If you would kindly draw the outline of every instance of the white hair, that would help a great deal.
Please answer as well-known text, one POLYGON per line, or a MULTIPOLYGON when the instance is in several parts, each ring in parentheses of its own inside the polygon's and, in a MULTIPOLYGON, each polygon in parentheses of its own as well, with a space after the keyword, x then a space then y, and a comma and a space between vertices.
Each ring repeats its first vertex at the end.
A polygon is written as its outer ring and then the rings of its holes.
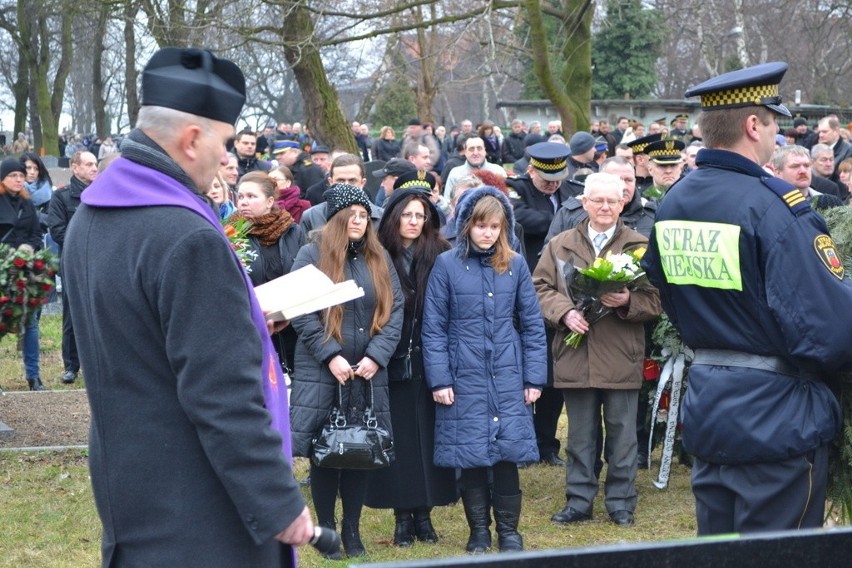
POLYGON ((616 175, 608 173, 595 173, 588 175, 585 179, 585 183, 583 197, 589 197, 594 190, 603 191, 611 191, 613 195, 620 199, 624 196, 624 182, 616 175))

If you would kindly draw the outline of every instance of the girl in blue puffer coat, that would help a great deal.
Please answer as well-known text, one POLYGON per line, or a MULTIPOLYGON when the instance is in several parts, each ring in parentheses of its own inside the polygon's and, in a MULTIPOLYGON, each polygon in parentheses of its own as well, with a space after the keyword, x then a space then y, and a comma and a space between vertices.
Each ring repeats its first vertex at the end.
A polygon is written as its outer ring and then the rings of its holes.
POLYGON ((461 468, 462 498, 470 530, 466 551, 476 554, 485 552, 491 546, 490 511, 493 506, 501 551, 523 550, 523 541, 517 529, 522 501, 517 464, 539 461, 531 407, 546 383, 546 342, 544 325, 525 258, 513 252, 510 242, 514 217, 509 199, 497 189, 487 186, 468 190, 458 204, 456 220, 459 233, 454 248, 439 256, 431 273, 425 297, 422 336, 426 377, 437 404, 434 459, 436 466, 461 468), (488 469, 493 471, 493 487, 488 484, 488 469))

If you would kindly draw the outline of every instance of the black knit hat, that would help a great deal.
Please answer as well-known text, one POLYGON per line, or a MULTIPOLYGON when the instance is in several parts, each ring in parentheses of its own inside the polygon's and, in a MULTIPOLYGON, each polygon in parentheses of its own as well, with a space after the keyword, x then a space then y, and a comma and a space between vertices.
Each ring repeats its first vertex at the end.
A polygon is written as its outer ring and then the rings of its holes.
POLYGON ((329 219, 341 210, 346 209, 353 205, 362 205, 366 210, 369 215, 371 212, 371 206, 369 198, 363 189, 347 184, 333 184, 324 194, 326 200, 327 214, 326 218, 329 219))
POLYGON ((245 101, 246 88, 244 74, 233 62, 216 57, 212 52, 196 48, 184 49, 169 47, 158 50, 151 58, 142 73, 142 105, 165 107, 233 125, 237 121, 245 101))
POLYGON ((15 158, 5 158, 0 165, 0 180, 5 179, 10 174, 14 172, 19 172, 26 175, 26 169, 19 159, 15 158))

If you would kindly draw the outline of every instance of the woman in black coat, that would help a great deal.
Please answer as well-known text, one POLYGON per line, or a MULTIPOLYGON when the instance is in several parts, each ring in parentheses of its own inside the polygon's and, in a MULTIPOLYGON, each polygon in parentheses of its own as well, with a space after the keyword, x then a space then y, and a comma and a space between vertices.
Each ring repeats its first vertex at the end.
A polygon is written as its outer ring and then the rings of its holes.
MULTIPOLYGON (((27 250, 31 253, 41 248, 43 235, 37 211, 25 186, 26 170, 23 163, 15 158, 7 158, 0 163, 0 242, 13 248, 27 250)), ((23 348, 23 355, 27 381, 30 389, 36 391, 45 390, 40 378, 39 363, 39 323, 41 311, 39 306, 29 315, 24 327, 22 338, 23 348)))
POLYGON ((446 505, 457 499, 454 469, 433 466, 435 415, 435 404, 430 390, 425 380, 420 336, 424 296, 429 274, 437 256, 451 247, 441 235, 438 211, 423 189, 396 190, 387 202, 379 229, 379 238, 394 262, 405 297, 404 320, 400 342, 388 367, 391 420, 395 437, 396 461, 388 468, 376 471, 371 478, 366 505, 377 508, 393 508, 395 517, 394 545, 409 546, 416 540, 433 543, 438 539, 430 519, 431 507, 446 505))
MULTIPOLYGON (((231 216, 232 222, 242 217, 251 222, 247 237, 256 258, 248 266, 250 279, 255 286, 262 284, 289 273, 299 250, 305 241, 303 231, 288 212, 279 208, 276 204, 277 194, 277 183, 266 172, 249 172, 241 178, 237 187, 237 212, 231 216)), ((272 339, 283 368, 287 372, 291 372, 296 340, 296 333, 288 327, 273 335, 272 339)))
POLYGON ((372 156, 374 160, 380 160, 387 161, 393 158, 399 157, 401 148, 400 144, 395 138, 395 131, 389 126, 383 126, 380 131, 379 135, 374 141, 372 151, 372 156))
MULTIPOLYGON (((347 420, 361 419, 371 389, 374 397, 373 408, 379 425, 392 432, 389 410, 387 367, 399 341, 403 318, 403 298, 396 273, 387 254, 378 241, 370 219, 371 204, 368 196, 362 189, 346 184, 334 184, 326 194, 328 221, 319 234, 319 241, 306 244, 298 253, 293 270, 312 263, 335 283, 352 279, 364 290, 364 296, 324 311, 295 318, 291 323, 299 335, 295 356, 297 372, 294 376, 291 397, 291 426, 294 456, 311 457, 312 439, 327 421, 340 393, 340 408, 347 410, 347 420)), ((348 557, 360 556, 365 553, 359 531, 360 515, 367 493, 368 471, 324 468, 312 464, 310 472, 313 503, 319 525, 335 529, 334 513, 337 495, 341 497, 343 516, 340 533, 348 557)), ((326 556, 336 559, 341 558, 338 550, 326 556)))

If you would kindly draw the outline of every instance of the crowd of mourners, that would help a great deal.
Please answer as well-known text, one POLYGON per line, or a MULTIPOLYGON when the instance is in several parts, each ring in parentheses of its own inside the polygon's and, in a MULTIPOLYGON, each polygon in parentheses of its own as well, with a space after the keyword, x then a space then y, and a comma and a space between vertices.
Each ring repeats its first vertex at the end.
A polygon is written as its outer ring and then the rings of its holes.
MULTIPOLYGON (((701 132, 684 114, 646 125, 626 117, 594 121, 590 130, 564 134, 559 120, 545 125, 514 120, 505 133, 491 121, 448 128, 412 120, 400 135, 383 125, 372 139, 369 126, 352 123, 358 155, 326 146, 300 124, 271 124, 261 132, 242 130, 206 194, 223 221, 249 221, 247 237, 254 255, 248 267, 252 284, 259 285, 312 263, 334 280, 353 280, 366 292, 361 299, 295 319, 272 339, 291 386, 292 451, 295 456, 310 457, 313 440, 334 407, 363 409, 371 399, 379 423, 394 435, 396 459, 389 467, 370 472, 310 466, 309 484, 318 525, 339 530, 348 557, 364 555, 359 523, 363 506, 394 510, 393 544, 436 543, 441 532, 432 525, 431 509, 461 500, 470 530, 466 551, 479 554, 492 547, 492 513, 500 551, 522 550, 520 468, 536 462, 566 468, 566 503, 552 521, 565 524, 589 520, 605 462, 605 508, 613 524, 630 527, 635 521, 637 468, 648 465, 648 401, 640 399, 643 363, 652 348, 647 334, 662 311, 658 291, 652 287, 612 292, 600 300, 617 315, 589 325, 570 297, 564 275, 565 252, 582 269, 598 258, 648 242, 657 207, 673 184, 700 166, 701 132), (556 427, 564 404, 570 424, 563 461, 556 427), (586 336, 577 350, 562 341, 572 331, 586 336), (343 508, 339 524, 335 517, 338 495, 343 508)), ((42 160, 29 150, 0 162, 0 242, 19 247, 62 249, 65 231, 86 188, 121 150, 107 137, 94 149, 72 135, 65 141, 72 175, 68 185, 56 189, 42 160)), ((818 120, 814 131, 803 117, 777 135, 775 152, 764 168, 795 186, 817 208, 847 205, 852 191, 852 148, 849 129, 831 115, 818 120)), ((22 330, 23 355, 29 389, 40 390, 38 312, 22 330)), ((63 383, 74 383, 80 372, 71 317, 63 295, 63 383)), ((326 555, 342 559, 341 550, 326 555)))

